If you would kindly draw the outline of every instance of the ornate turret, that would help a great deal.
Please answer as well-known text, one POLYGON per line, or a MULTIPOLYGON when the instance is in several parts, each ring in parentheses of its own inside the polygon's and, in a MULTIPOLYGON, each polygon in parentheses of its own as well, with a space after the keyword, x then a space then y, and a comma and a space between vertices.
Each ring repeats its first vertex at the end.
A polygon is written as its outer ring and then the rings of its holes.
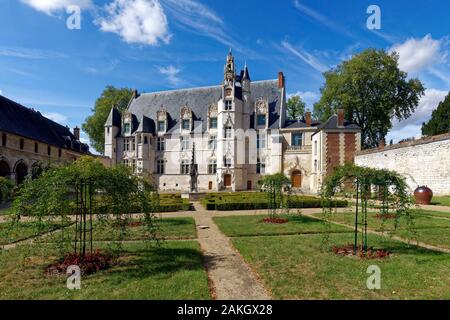
POLYGON ((229 85, 230 85, 235 81, 236 77, 235 68, 235 64, 233 55, 231 50, 231 48, 227 57, 227 61, 224 70, 224 84, 229 85))

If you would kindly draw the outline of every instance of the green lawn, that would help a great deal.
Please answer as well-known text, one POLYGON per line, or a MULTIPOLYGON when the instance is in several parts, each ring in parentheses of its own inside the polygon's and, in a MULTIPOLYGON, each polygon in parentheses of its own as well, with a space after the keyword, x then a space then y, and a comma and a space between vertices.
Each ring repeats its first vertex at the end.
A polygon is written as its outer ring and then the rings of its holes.
MULTIPOLYGON (((171 218, 169 219, 158 219, 157 221, 159 228, 157 232, 157 237, 161 239, 172 240, 194 239, 197 237, 196 232, 195 220, 191 218, 171 218)), ((39 230, 31 223, 21 223, 12 225, 8 223, 0 223, 0 245, 13 243, 43 234, 60 228, 60 224, 56 223, 52 223, 39 230)), ((120 230, 105 222, 94 221, 93 226, 93 241, 112 241, 120 239, 120 230)), ((132 241, 145 240, 149 238, 144 225, 136 227, 128 227, 127 232, 122 240, 125 241, 132 241)), ((56 242, 61 241, 61 233, 58 232, 46 238, 46 242, 56 242)), ((65 229, 64 235, 68 237, 72 237, 75 230, 75 225, 72 225, 65 229)))
POLYGON ((418 209, 420 210, 415 210, 416 214, 423 215, 438 217, 450 218, 450 212, 446 212, 434 211, 426 210, 418 209))
POLYGON ((112 300, 121 299, 132 300, 136 299, 169 300, 206 300, 210 298, 207 275, 203 265, 203 259, 198 243, 189 241, 173 241, 165 243, 160 249, 149 249, 143 244, 128 244, 124 246, 125 251, 115 266, 108 270, 82 278, 82 289, 78 291, 71 291, 66 288, 66 277, 44 276, 44 269, 55 260, 57 255, 53 249, 41 247, 22 246, 12 250, 0 252, 0 299, 86 299, 90 300, 103 299, 112 300))
MULTIPOLYGON (((407 222, 405 218, 400 218, 398 222, 398 226, 395 230, 395 219, 381 220, 374 217, 375 213, 369 213, 368 228, 379 232, 384 231, 389 235, 394 235, 436 246, 444 248, 450 248, 450 220, 441 219, 431 216, 429 212, 421 210, 415 210, 413 213, 413 225, 412 230, 408 230, 407 226, 407 222)), ((340 213, 336 214, 332 214, 330 218, 333 221, 345 224, 352 227, 354 226, 354 213, 340 213)), ((322 218, 322 214, 316 214, 315 216, 322 218)))
MULTIPOLYGON (((253 216, 218 217, 212 218, 224 234, 230 237, 269 235, 292 235, 297 234, 320 233, 326 231, 326 224, 322 221, 304 216, 294 215, 280 215, 279 218, 286 218, 290 221, 285 224, 271 224, 263 223, 262 220, 268 216, 266 215, 257 215, 253 216)), ((350 232, 347 228, 335 225, 332 224, 330 232, 350 232)))
POLYGON ((38 228, 35 224, 29 223, 21 223, 17 224, 5 223, 0 223, 0 245, 3 245, 13 243, 20 241, 53 231, 61 227, 61 223, 51 223, 47 225, 38 228))
POLYGON ((432 200, 432 205, 450 206, 450 196, 434 196, 432 200))
POLYGON ((435 252, 410 246, 384 237, 369 235, 369 245, 389 250, 393 255, 385 260, 363 260, 351 257, 344 257, 336 255, 331 251, 331 244, 344 245, 352 242, 353 238, 352 234, 331 234, 329 246, 325 251, 321 251, 320 245, 324 235, 309 235, 261 237, 241 237, 232 239, 233 244, 258 274, 277 299, 450 299, 450 278, 448 274, 450 267, 450 255, 435 252), (369 276, 366 272, 369 265, 376 265, 381 268, 382 276, 381 290, 375 291, 367 290, 366 281, 369 276))
MULTIPOLYGON (((195 222, 193 218, 168 218, 166 219, 158 219, 157 223, 159 227, 157 234, 158 238, 170 240, 195 239, 197 236, 195 222)), ((94 221, 93 226, 93 241, 112 241, 120 239, 120 228, 114 227, 108 222, 104 222, 94 221)), ((139 226, 135 227, 127 227, 127 232, 122 240, 127 241, 131 241, 144 240, 148 239, 148 234, 145 226, 139 226)), ((73 226, 69 233, 73 233, 75 227, 73 226)))

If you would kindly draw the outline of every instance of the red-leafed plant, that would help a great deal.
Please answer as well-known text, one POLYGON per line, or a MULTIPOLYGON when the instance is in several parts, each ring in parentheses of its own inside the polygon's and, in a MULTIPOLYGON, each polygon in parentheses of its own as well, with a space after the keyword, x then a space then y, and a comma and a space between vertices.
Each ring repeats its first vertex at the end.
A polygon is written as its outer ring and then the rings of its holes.
MULTIPOLYGON (((381 259, 388 258, 391 254, 391 253, 385 250, 379 249, 369 248, 366 250, 361 246, 359 246, 356 252, 356 254, 359 258, 366 259, 381 259)), ((348 244, 350 245, 341 246, 339 247, 334 245, 332 249, 335 254, 345 256, 354 256, 355 254, 354 246, 353 244, 348 244)))
POLYGON ((65 254, 63 258, 48 267, 44 272, 48 275, 65 275, 69 266, 77 266, 80 268, 82 275, 88 275, 93 274, 100 271, 108 269, 112 265, 113 257, 111 253, 105 252, 104 253, 97 250, 92 253, 85 254, 84 256, 79 253, 69 253, 65 254))

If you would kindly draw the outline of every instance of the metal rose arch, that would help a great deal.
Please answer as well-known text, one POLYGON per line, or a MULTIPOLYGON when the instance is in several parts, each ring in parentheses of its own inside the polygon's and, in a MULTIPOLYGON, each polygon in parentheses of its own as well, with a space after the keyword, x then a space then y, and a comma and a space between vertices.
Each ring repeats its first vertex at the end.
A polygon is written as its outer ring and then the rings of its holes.
POLYGON ((400 218, 405 218, 409 229, 413 226, 413 222, 410 209, 413 203, 409 190, 404 178, 396 172, 392 171, 361 167, 351 164, 347 164, 335 168, 334 172, 324 182, 322 189, 322 201, 324 217, 328 222, 334 208, 331 207, 333 203, 332 198, 345 190, 350 192, 354 201, 354 254, 356 255, 360 249, 361 253, 366 254, 368 249, 368 216, 369 200, 375 198, 378 203, 374 210, 379 210, 378 217, 384 220, 394 217, 396 229, 400 218))

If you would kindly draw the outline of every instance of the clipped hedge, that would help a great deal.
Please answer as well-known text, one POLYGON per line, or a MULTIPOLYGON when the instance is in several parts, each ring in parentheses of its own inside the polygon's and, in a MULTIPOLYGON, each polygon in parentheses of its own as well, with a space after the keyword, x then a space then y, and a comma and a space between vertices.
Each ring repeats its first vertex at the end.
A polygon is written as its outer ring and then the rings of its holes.
MULTIPOLYGON (((229 194, 222 193, 224 194, 208 194, 201 202, 204 208, 209 211, 224 211, 247 210, 253 210, 268 209, 269 206, 267 197, 265 193, 235 193, 229 194)), ((322 200, 321 198, 306 196, 289 196, 284 199, 285 202, 284 207, 292 209, 309 208, 322 208, 322 200)), ((332 200, 332 207, 344 207, 348 206, 348 202, 344 200, 332 200)))

